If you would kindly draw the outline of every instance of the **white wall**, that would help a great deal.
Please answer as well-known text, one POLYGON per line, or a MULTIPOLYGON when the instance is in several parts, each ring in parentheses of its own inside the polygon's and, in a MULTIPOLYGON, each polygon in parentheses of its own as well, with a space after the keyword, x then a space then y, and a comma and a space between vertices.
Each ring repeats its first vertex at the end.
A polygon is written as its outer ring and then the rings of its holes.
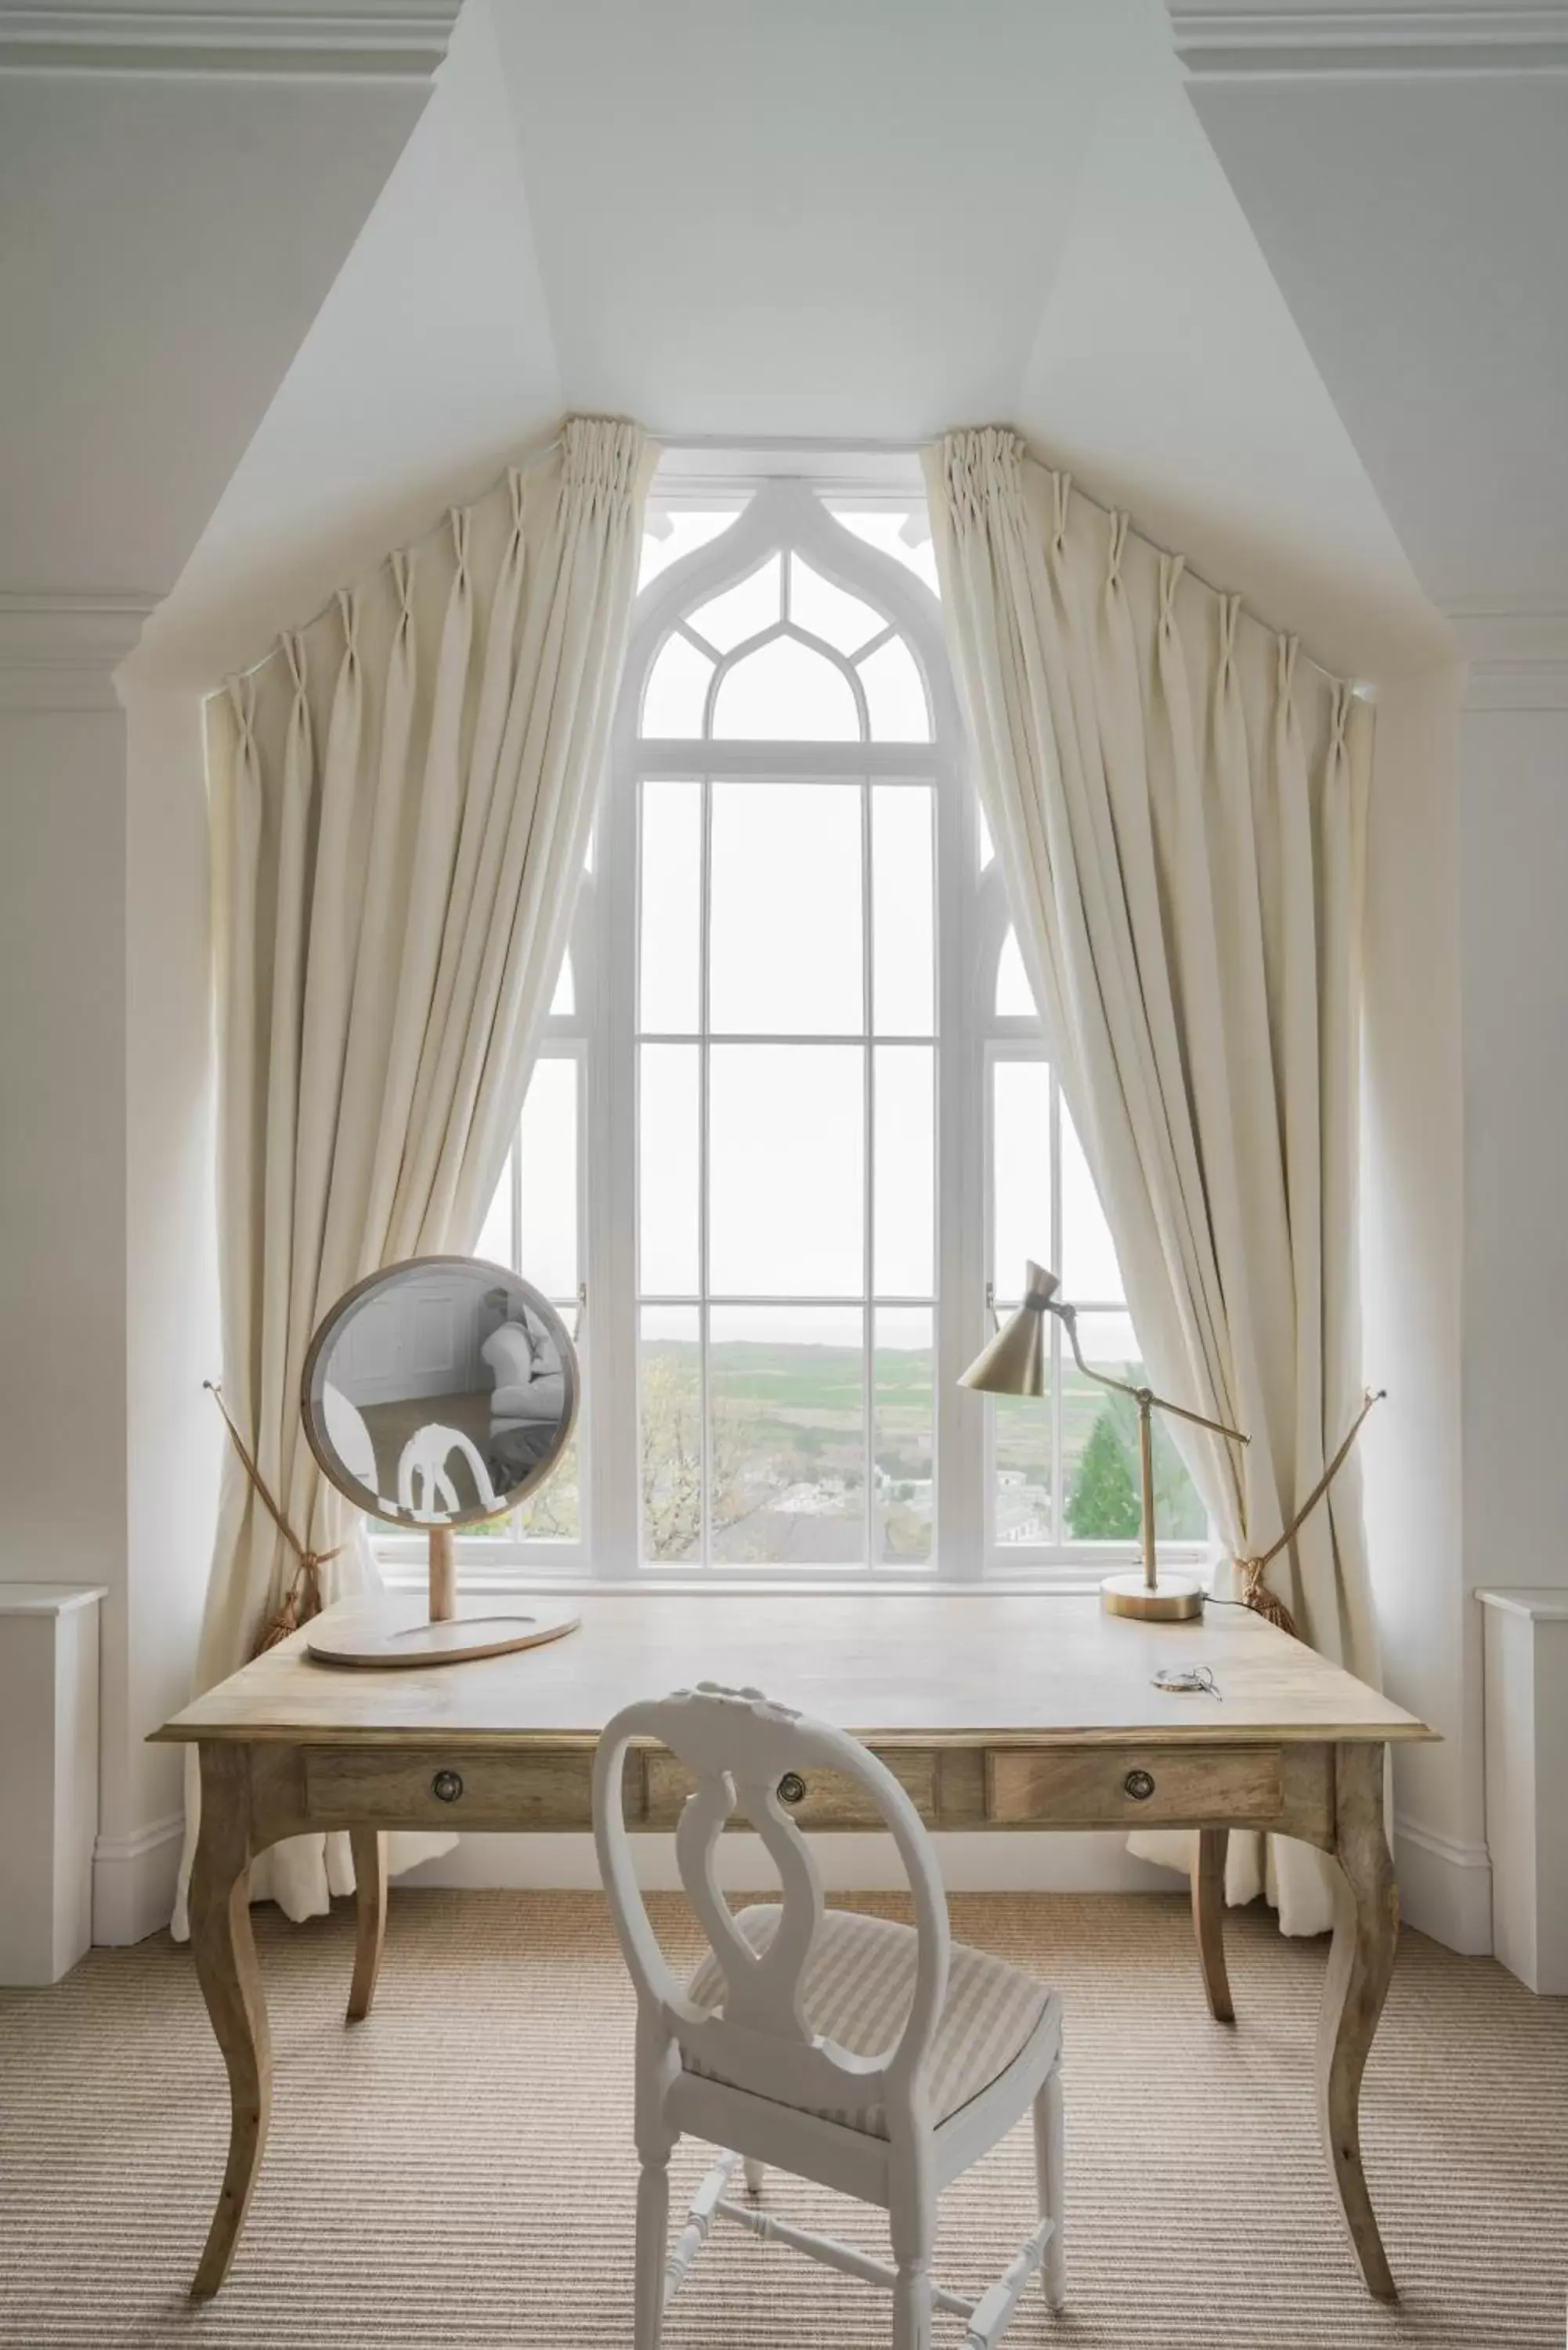
POLYGON ((190 1697, 208 1570, 224 1432, 202 1380, 220 1378, 213 1152, 215 1106, 209 917, 209 845, 201 707, 193 696, 129 691, 125 963, 126 1368, 126 1573, 129 1596, 123 1675, 107 1694, 105 1728, 118 1762, 115 1785, 106 1785, 97 1879, 98 1939, 133 1940, 166 1922, 183 1825, 181 1757, 174 1749, 147 1746, 146 1735, 190 1697))
POLYGON ((1473 1591, 1490 1584, 1561 1584, 1568 1571, 1568 1451, 1562 1430, 1562 1330, 1568 1313, 1568 1098, 1563 1076, 1568 995, 1562 907, 1568 869, 1568 643, 1493 616, 1469 638, 1470 662, 1403 681, 1380 693, 1367 888, 1364 1282, 1368 1374, 1391 1391, 1366 1436, 1366 1513, 1388 1690, 1441 1732, 1442 1744, 1402 1751, 1395 1761, 1396 1850, 1408 1919, 1465 1950, 1490 1948, 1490 1890, 1485 1823, 1482 1627, 1473 1591))
POLYGON ((122 1527, 125 1504, 125 1294, 124 975, 125 727, 106 677, 97 708, 0 707, 0 1326, 5 1334, 0 1361, 0 1578, 109 1583, 105 1645, 124 1638, 122 1527))
POLYGON ((1458 716, 1464 679, 1457 663, 1380 689, 1368 835, 1363 1150, 1363 1280, 1366 1376, 1389 1390, 1363 1438, 1366 1521, 1385 1675, 1389 1693, 1439 1731, 1443 1743, 1398 1750, 1394 1762, 1395 1846, 1408 1920, 1464 1949, 1490 1948, 1490 1887, 1482 1831, 1475 1651, 1465 1600, 1463 1390, 1465 1333, 1461 1271, 1465 1259, 1462 868, 1458 716))
MULTIPOLYGON (((0 1236, 1 1577, 104 1584, 95 1931, 99 1939, 134 1939, 167 1919, 179 1835, 180 1769, 145 1734, 187 1698, 207 1574, 221 1425, 201 1379, 218 1371, 211 1176, 213 1107, 205 803, 197 687, 217 682, 217 667, 184 671, 181 697, 135 690, 123 709, 114 683, 156 598, 170 590, 421 113, 442 46, 443 0, 406 10, 343 0, 327 39, 311 11, 246 0, 242 43, 216 75, 197 52, 145 54, 146 11, 98 11, 38 72, 25 27, 0 20, 0 200, 19 228, 0 251, 0 1236)), ((222 39, 221 0, 202 36, 222 39)))

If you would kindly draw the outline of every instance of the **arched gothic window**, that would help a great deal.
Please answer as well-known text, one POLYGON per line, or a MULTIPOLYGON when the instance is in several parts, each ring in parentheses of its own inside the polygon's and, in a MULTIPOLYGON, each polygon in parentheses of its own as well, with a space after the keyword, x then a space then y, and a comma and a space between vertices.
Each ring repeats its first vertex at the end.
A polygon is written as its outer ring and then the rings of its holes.
MULTIPOLYGON (((656 492, 596 848, 520 1129, 479 1251, 516 1264, 580 1321, 586 1400, 570 1466, 519 1514, 465 1545, 465 1568, 680 1576, 768 1573, 870 1581, 1069 1573, 1130 1552, 1131 1434, 1057 1352, 1046 1401, 991 1404, 956 1386, 988 1332, 987 1286, 1004 1311, 1031 1254, 1060 1269, 1093 1358, 1116 1369, 1137 1361, 1114 1249, 1051 1063, 978 801, 963 768, 923 503, 914 484, 857 497, 802 479, 656 492)), ((1204 1519, 1172 1449, 1161 1460, 1161 1535, 1200 1543, 1204 1519)))

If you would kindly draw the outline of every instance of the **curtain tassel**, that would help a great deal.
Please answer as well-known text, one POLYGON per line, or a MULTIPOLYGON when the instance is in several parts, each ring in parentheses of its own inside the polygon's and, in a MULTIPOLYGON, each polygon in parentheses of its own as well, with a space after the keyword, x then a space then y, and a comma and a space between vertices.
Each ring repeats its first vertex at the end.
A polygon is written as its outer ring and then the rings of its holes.
POLYGON ((1256 1612, 1293 1638, 1299 1638, 1293 1617, 1285 1603, 1273 1594, 1264 1580, 1267 1561, 1260 1556, 1236 1561, 1243 1580, 1240 1604, 1256 1612))
POLYGON ((265 1623, 251 1651, 253 1659, 277 1645, 321 1612, 323 1604, 319 1578, 320 1568, 340 1554, 343 1544, 323 1552, 303 1545, 283 1515, 226 1408, 219 1387, 212 1381, 202 1382, 207 1391, 213 1394, 254 1492, 259 1497, 297 1562, 281 1605, 265 1623))
POLYGON ((1282 1536, 1265 1554, 1234 1561, 1243 1581, 1239 1604, 1254 1611, 1294 1638, 1300 1637, 1291 1610, 1268 1586, 1264 1579, 1268 1565, 1293 1542, 1303 1524, 1326 1492, 1350 1451, 1363 1424, 1374 1405, 1386 1395, 1386 1389, 1366 1389, 1359 1410, 1337 1451, 1282 1536))

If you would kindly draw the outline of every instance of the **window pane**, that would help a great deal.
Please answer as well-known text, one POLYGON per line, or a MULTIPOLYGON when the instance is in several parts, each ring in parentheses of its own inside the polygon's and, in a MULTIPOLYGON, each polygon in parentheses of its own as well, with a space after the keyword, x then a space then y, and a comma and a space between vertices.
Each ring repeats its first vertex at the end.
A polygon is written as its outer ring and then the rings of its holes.
MULTIPOLYGON (((1063 1467, 1067 1534, 1075 1541, 1114 1541, 1136 1551, 1141 1528, 1141 1480, 1136 1402, 1086 1380, 1064 1354, 1063 1467)), ((1152 1429, 1157 1535, 1168 1540, 1201 1541, 1209 1534, 1206 1513, 1179 1453, 1168 1419, 1155 1411, 1152 1429)), ((1084 1315, 1079 1325, 1080 1344, 1087 1362, 1136 1387, 1147 1375, 1130 1318, 1124 1315, 1084 1315)))
POLYGON ((1061 1147, 1063 1289, 1069 1299, 1102 1304, 1118 1304, 1124 1296, 1122 1278, 1112 1238, 1085 1156, 1064 1100, 1061 1107, 1061 1147))
POLYGON ((854 535, 904 565, 920 578, 934 595, 940 592, 929 518, 923 503, 905 509, 881 507, 858 511, 834 504, 831 509, 836 521, 854 535))
POLYGON ((992 1277, 999 1300, 1016 1300, 1022 1295, 1026 1261, 1031 1258, 1051 1270, 1050 1126, 1050 1071, 1044 1061, 1000 1061, 994 1065, 992 1104, 992 1277))
POLYGON ((929 742, 931 737, 930 718, 924 686, 912 655, 902 639, 894 638, 858 663, 858 672, 867 701, 872 740, 879 742, 929 742))
POLYGON ((694 1045, 645 1045, 639 1048, 639 1289, 645 1295, 696 1295, 699 1288, 699 1050, 694 1045))
POLYGON ((713 1308, 710 1319, 709 1390, 711 1439, 711 1557, 722 1564, 860 1564, 866 1559, 866 1451, 864 1340, 862 1308, 713 1308))
POLYGON ((720 739, 853 741, 861 739, 861 727, 853 692, 844 674, 826 657, 793 638, 780 637, 743 658, 725 675, 716 697, 712 733, 720 739))
POLYGON ((873 1374, 873 1484, 878 1563, 927 1565, 932 1557, 934 1521, 933 1315, 929 1309, 880 1308, 876 1311, 873 1374))
POLYGON ((733 524, 742 507, 724 511, 652 510, 645 527, 638 586, 639 590, 671 564, 714 539, 733 524))
POLYGON ((1014 929, 1010 926, 1002 943, 998 966, 995 1010, 999 1017, 1038 1018, 1037 1011, 1014 929))
POLYGON ((654 662, 645 690, 639 732, 647 738, 698 737, 702 733, 705 698, 714 665, 682 636, 672 634, 654 662))
POLYGON ((861 792, 857 785, 721 783, 712 786, 711 837, 710 1020, 714 1033, 857 1034, 863 1027, 861 792))
POLYGON ((781 559, 775 553, 754 573, 690 614, 689 626, 718 650, 726 653, 782 619, 781 559))
POLYGON ((863 1289, 863 1086, 864 1053, 861 1045, 714 1045, 711 1049, 710 1147, 711 1282, 715 1295, 857 1296, 863 1289))
POLYGON ((991 1398, 992 1419, 992 1456, 994 1466, 993 1518, 994 1540, 999 1546, 1037 1546, 1053 1542, 1051 1461, 1052 1435, 1050 1395, 1041 1398, 991 1398))
POLYGON ((888 624, 882 616, 859 598, 838 588, 795 555, 791 557, 789 619, 796 625, 849 655, 884 630, 888 624))
POLYGON ((520 1128, 521 1221, 519 1266, 524 1275, 551 1298, 575 1298, 579 1280, 577 1241, 577 1063, 573 1057, 544 1056, 536 1062, 527 1090, 520 1128))
POLYGON ((639 1457, 643 1557, 657 1562, 689 1560, 701 1555, 702 1502, 702 1432, 698 1310, 694 1307, 643 1309, 639 1342, 639 1457))
POLYGON ((700 1020, 701 786, 693 781, 648 781, 641 786, 639 1025, 644 1032, 695 1032, 700 1020))
MULTIPOLYGON (((521 1503, 516 1513, 517 1534, 525 1540, 575 1541, 580 1539, 582 1529, 580 1500, 579 1421, 550 1477, 521 1503)), ((505 1519, 497 1522, 497 1531, 505 1531, 505 1519)))
POLYGON ((874 1238, 877 1293, 885 1295, 924 1296, 934 1294, 934 1051, 927 1045, 893 1045, 875 1048, 875 1193, 874 1238))
POLYGON ((514 1243, 512 1213, 513 1160, 509 1153, 473 1253, 479 1258, 489 1263, 510 1267, 514 1265, 514 1243))
MULTIPOLYGON (((1064 1348, 1063 1357, 1063 1470, 1066 1536, 1075 1541, 1108 1541, 1135 1549, 1142 1523, 1136 1405, 1132 1399, 1113 1394, 1084 1376, 1064 1348)), ((1085 1315, 1078 1324, 1079 1343, 1086 1360, 1110 1375, 1136 1384, 1143 1373, 1129 1317, 1085 1315)))
POLYGON ((872 790, 873 987, 875 1025, 882 1034, 929 1035, 933 1028, 935 970, 932 846, 932 795, 929 786, 873 785, 872 790))

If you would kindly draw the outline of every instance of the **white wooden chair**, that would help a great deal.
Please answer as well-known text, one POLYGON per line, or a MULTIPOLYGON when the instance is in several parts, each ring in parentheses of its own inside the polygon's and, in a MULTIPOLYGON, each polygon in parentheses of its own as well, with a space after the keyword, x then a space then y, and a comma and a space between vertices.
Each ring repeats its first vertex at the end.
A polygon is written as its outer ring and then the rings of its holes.
POLYGON ((465 1432, 433 1421, 416 1430, 408 1440, 400 1457, 398 1471, 398 1505, 403 1513, 418 1517, 436 1517, 444 1513, 457 1513, 463 1505, 448 1469, 450 1459, 454 1451, 466 1459, 481 1505, 499 1506, 484 1460, 465 1432))
POLYGON ((637 2207, 634 2350, 658 2350, 663 2315, 718 2214, 892 2292, 894 2350, 928 2350, 933 2308, 964 2317, 968 2350, 992 2350, 1037 2266, 1053 2309, 1063 2301, 1060 2007, 1056 1996, 1023 1971, 950 1940, 947 1906, 929 1841, 910 1798, 885 1766, 845 1731, 770 1702, 759 1691, 708 1685, 624 1709, 606 1729, 595 1759, 594 1820, 600 1866, 638 2001, 634 2128, 640 2166, 637 2207), (1003 2275, 976 2303, 935 2286, 930 2272, 938 2194, 992 2147, 1033 2106, 1041 2220, 1003 2275), (682 1882, 711 1949, 684 1989, 668 1968, 635 1880, 621 1796, 624 1759, 633 1740, 664 1744, 698 1781, 679 1819, 676 1845, 682 1882), (893 1836, 909 1880, 918 1921, 914 1927, 826 1908, 812 1851, 785 1805, 803 1793, 808 1773, 841 1773, 867 1791, 893 1836), (770 2163, 888 2210, 895 2266, 793 2225, 725 2192, 739 2162, 753 2199, 770 2163), (781 1876, 782 1901, 731 1911, 715 1881, 717 1839, 737 1810, 758 1830, 781 1876), (674 2251, 668 2251, 668 2158, 683 2131, 728 2149, 701 2185, 674 2251))

